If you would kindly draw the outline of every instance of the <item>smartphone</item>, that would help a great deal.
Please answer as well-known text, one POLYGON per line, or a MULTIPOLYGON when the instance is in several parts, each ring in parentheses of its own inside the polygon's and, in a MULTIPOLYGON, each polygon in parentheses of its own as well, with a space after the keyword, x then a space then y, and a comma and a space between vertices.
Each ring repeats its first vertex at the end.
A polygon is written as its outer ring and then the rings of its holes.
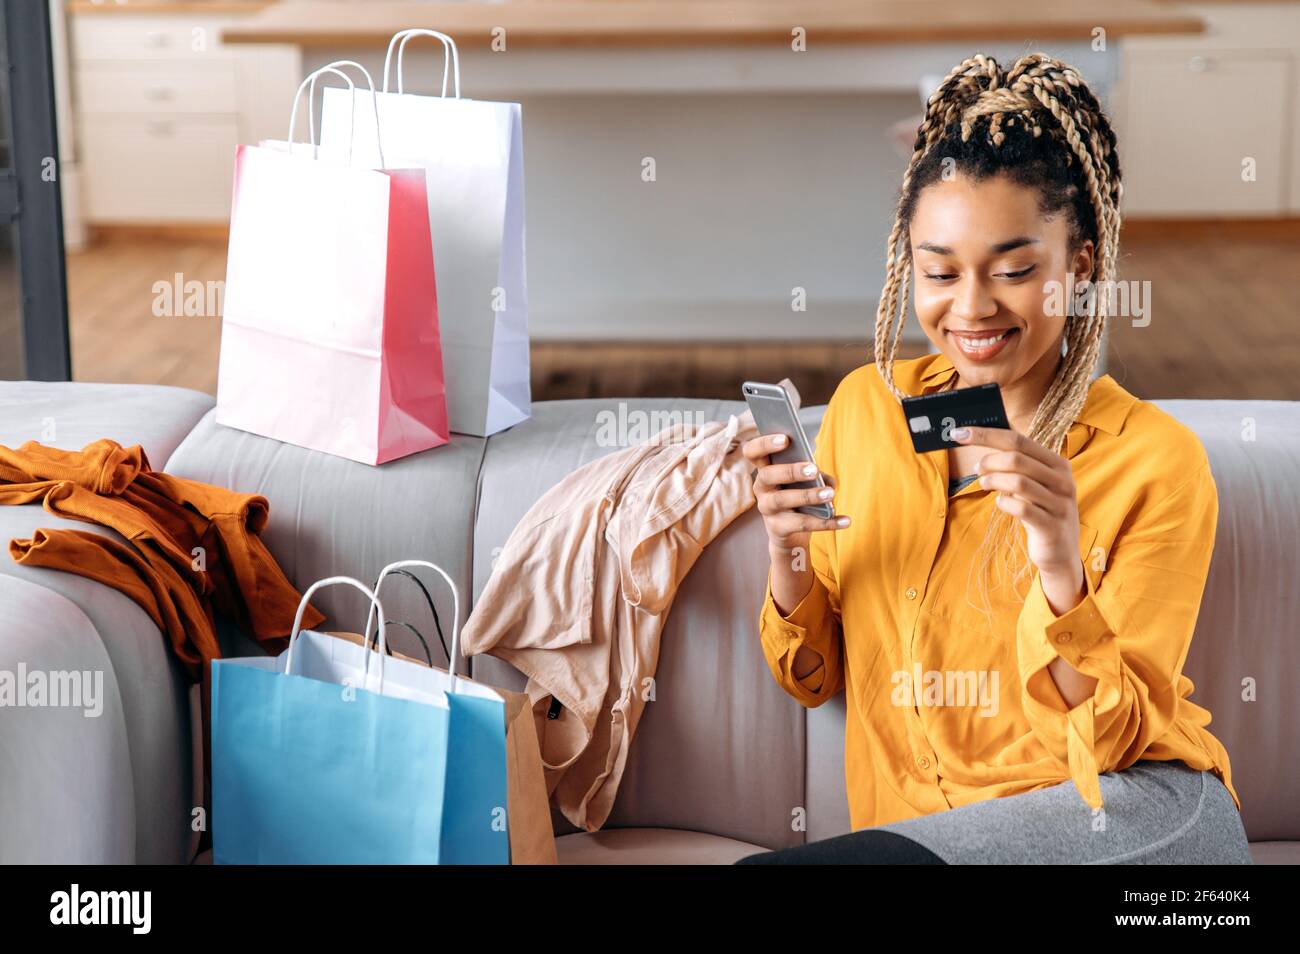
POLYGON ((989 383, 982 385, 926 395, 904 398, 901 403, 904 416, 916 453, 924 453, 962 445, 948 435, 953 428, 973 426, 1010 429, 998 383, 989 383))
MULTIPOLYGON (((741 385, 744 397, 752 413, 760 435, 784 434, 788 439, 786 447, 770 456, 773 463, 789 463, 814 460, 812 448, 787 392, 779 385, 749 381, 741 385)), ((835 515, 830 501, 797 507, 798 512, 817 517, 829 519, 835 515)), ((816 477, 785 485, 789 489, 802 489, 827 486, 819 470, 816 477)))

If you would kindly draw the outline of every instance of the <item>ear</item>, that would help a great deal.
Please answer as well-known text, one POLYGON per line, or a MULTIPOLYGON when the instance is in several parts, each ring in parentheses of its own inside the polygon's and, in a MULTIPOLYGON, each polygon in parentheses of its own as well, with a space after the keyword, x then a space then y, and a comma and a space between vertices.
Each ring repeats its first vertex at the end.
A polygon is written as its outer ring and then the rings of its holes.
POLYGON ((1077 283, 1092 279, 1095 262, 1095 246, 1093 240, 1086 240, 1073 252, 1070 269, 1074 276, 1077 283))

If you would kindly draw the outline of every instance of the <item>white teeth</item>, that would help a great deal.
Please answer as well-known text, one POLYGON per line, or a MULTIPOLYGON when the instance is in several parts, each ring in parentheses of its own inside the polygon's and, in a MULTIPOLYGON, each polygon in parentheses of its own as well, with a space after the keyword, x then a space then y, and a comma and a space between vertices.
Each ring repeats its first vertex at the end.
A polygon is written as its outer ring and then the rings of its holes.
POLYGON ((978 339, 972 339, 958 335, 956 336, 963 346, 972 350, 986 348, 996 343, 1010 333, 1010 329, 994 337, 978 339))

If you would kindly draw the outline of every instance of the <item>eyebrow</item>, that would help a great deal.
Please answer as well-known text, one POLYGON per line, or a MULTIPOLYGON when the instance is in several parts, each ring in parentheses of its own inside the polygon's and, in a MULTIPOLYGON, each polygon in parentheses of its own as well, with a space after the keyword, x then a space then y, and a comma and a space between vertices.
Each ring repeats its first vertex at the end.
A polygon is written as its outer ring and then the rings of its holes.
MULTIPOLYGON (((1026 236, 1020 236, 992 245, 991 250, 995 253, 999 254, 1029 245, 1041 243, 1039 239, 1026 236)), ((927 242, 918 243, 918 249, 941 255, 950 256, 954 254, 953 250, 949 247, 927 242)))

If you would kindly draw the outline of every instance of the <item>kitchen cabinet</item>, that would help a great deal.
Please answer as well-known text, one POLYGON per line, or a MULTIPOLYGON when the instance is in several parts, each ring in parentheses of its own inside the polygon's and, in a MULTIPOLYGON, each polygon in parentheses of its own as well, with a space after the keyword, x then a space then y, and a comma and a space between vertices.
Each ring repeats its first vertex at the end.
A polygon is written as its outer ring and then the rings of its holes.
POLYGON ((135 224, 219 225, 229 220, 234 151, 238 143, 285 136, 291 100, 301 76, 301 56, 291 45, 229 46, 222 42, 221 32, 261 8, 259 4, 176 4, 174 14, 161 3, 138 8, 75 4, 70 9, 72 81, 82 208, 91 225, 135 224))
POLYGON ((1115 104, 1125 185, 1124 214, 1132 218, 1280 218, 1300 212, 1300 8, 1287 3, 1198 5, 1188 9, 1205 18, 1207 26, 1202 35, 1178 37, 1130 37, 1123 46, 1115 104))

